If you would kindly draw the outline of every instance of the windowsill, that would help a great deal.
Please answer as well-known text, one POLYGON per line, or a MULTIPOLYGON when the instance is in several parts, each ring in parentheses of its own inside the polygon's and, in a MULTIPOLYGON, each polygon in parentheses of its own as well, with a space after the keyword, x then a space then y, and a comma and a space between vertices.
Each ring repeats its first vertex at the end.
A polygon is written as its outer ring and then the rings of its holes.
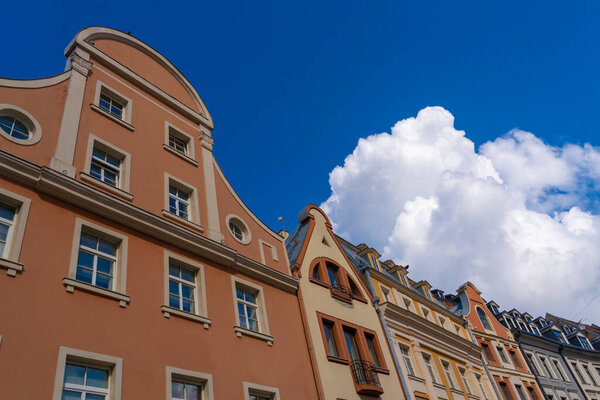
POLYGON ((481 398, 477 395, 473 394, 468 394, 468 397, 476 400, 478 400, 481 398))
POLYGON ((250 336, 258 339, 266 341, 269 346, 273 346, 274 337, 263 333, 253 331, 239 326, 235 326, 234 331, 236 332, 237 336, 241 338, 243 334, 244 335, 250 336))
POLYGON ((197 167, 198 166, 198 162, 192 158, 174 149, 166 144, 163 144, 163 149, 175 155, 188 162, 197 167))
POLYGON ((210 318, 205 317, 195 314, 187 312, 171 307, 165 305, 161 305, 161 311, 165 318, 170 318, 171 315, 186 319, 203 324, 205 329, 209 329, 212 322, 210 318))
POLYGON ((446 390, 446 386, 440 383, 434 382, 432 382, 432 385, 437 388, 442 390, 446 390))
POLYGON ((380 367, 374 367, 374 370, 378 373, 382 374, 389 375, 390 371, 388 369, 380 367))
POLYGON ((461 391, 456 389, 450 388, 450 391, 453 393, 462 395, 464 398, 464 392, 461 391))
POLYGON ((101 181, 82 171, 80 175, 81 180, 103 189, 109 192, 126 200, 132 201, 134 196, 130 193, 101 181))
POLYGON ((24 265, 20 263, 9 260, 8 259, 0 258, 0 268, 4 268, 7 269, 7 275, 12 277, 16 277, 17 272, 22 272, 23 270, 24 265))
POLYGON ((349 361, 347 359, 329 355, 327 355, 327 357, 328 361, 329 361, 341 364, 348 365, 349 363, 349 361))
POLYGON ((66 292, 73 293, 75 288, 115 300, 119 301, 120 307, 125 307, 130 301, 130 296, 121 293, 106 289, 65 277, 63 280, 63 284, 66 288, 66 292))
POLYGON ((408 377, 413 380, 415 380, 419 382, 424 383, 425 381, 425 379, 417 376, 415 375, 408 374, 408 377))
POLYGON ((326 283, 319 280, 315 279, 311 277, 310 279, 309 277, 309 281, 316 284, 329 289, 330 285, 326 283))
POLYGON ((200 231, 200 232, 204 232, 204 228, 200 225, 188 220, 178 216, 172 213, 165 209, 161 210, 163 216, 173 220, 174 221, 185 225, 193 229, 200 231))
POLYGON ((93 110, 101 114, 131 131, 134 131, 134 126, 127 122, 114 116, 111 114, 105 111, 95 104, 90 104, 90 105, 93 110))

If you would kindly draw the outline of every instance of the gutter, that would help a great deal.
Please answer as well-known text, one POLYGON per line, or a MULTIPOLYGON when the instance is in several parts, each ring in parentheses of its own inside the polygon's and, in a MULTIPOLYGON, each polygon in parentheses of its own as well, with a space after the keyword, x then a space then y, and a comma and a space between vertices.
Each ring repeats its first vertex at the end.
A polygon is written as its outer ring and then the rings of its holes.
POLYGON ((364 273, 367 278, 369 289, 373 295, 372 302, 377 313, 384 330, 389 348, 390 348, 392 356, 401 385, 405 395, 406 400, 415 400, 412 395, 409 389, 397 355, 395 349, 389 329, 382 311, 379 307, 380 299, 376 295, 369 271, 370 267, 363 267, 359 270, 364 273))
MULTIPOLYGON (((483 366, 494 391, 498 399, 502 400, 503 398, 500 393, 495 381, 488 367, 487 361, 484 357, 482 353, 480 353, 480 357, 483 366)), ((470 337, 474 344, 478 345, 480 347, 473 334, 468 324, 467 320, 465 320, 463 325, 468 332, 470 337)))

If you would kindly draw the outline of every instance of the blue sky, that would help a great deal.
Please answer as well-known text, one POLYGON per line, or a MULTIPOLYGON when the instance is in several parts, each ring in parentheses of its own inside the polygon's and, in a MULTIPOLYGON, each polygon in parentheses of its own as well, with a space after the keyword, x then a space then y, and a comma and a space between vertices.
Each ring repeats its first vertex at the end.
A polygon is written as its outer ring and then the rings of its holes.
MULTIPOLYGON (((357 242, 369 241, 386 251, 386 257, 409 262, 436 284, 450 291, 466 279, 476 280, 496 298, 500 297, 482 271, 473 248, 445 268, 447 272, 463 268, 463 274, 443 275, 431 261, 440 262, 450 244, 419 231, 407 239, 398 229, 427 216, 436 221, 435 211, 456 203, 444 200, 447 193, 417 188, 399 203, 392 214, 363 206, 375 197, 400 195, 373 183, 371 174, 356 174, 349 189, 339 179, 350 170, 339 167, 330 186, 329 174, 356 150, 358 155, 347 159, 363 167, 389 158, 374 171, 392 176, 386 187, 410 185, 411 170, 398 178, 386 165, 408 165, 400 155, 382 153, 374 160, 360 152, 388 139, 385 134, 359 145, 359 139, 390 130, 398 121, 418 116, 415 127, 399 126, 393 137, 405 140, 413 131, 431 138, 433 144, 465 161, 469 175, 490 177, 509 194, 510 199, 527 198, 525 203, 500 212, 495 205, 486 212, 506 216, 477 238, 504 227, 511 221, 519 225, 499 239, 505 244, 532 227, 549 223, 547 242, 566 243, 567 232, 575 244, 569 248, 552 247, 558 258, 571 253, 581 254, 592 234, 577 242, 587 229, 574 206, 578 206, 595 227, 598 208, 590 204, 600 184, 594 165, 595 150, 586 152, 583 143, 595 145, 600 97, 598 74, 600 67, 599 2, 526 2, 386 1, 220 2, 191 2, 147 7, 149 3, 89 1, 68 3, 12 3, 3 6, 3 21, 0 31, 5 39, 0 77, 31 78, 56 74, 64 69, 63 49, 80 28, 93 25, 109 26, 132 34, 160 51, 187 76, 204 100, 215 122, 215 155, 225 173, 246 204, 268 225, 278 230, 277 217, 283 216, 288 230, 297 225, 297 213, 309 203, 326 204, 340 232, 357 242), (431 126, 454 133, 449 115, 454 117, 454 128, 464 130, 476 149, 487 143, 481 154, 491 161, 495 170, 476 168, 478 155, 456 150, 467 142, 456 142, 456 147, 444 147, 448 138, 419 126, 431 126), (352 224, 351 219, 371 212, 386 228, 381 235, 377 224, 352 224), (345 204, 361 203, 363 207, 338 207, 331 200, 332 190, 349 197, 345 204), (422 234, 426 247, 410 241, 422 234), (551 165, 567 177, 559 180, 551 165), (427 106, 443 106, 421 113, 427 106), (510 160, 513 153, 523 157, 510 160), (421 257, 434 252, 436 257, 421 257)), ((597 273, 568 292, 574 296, 584 292, 577 301, 546 311, 567 313, 572 308, 580 309, 595 297, 600 280, 597 273)), ((489 262, 513 263, 513 273, 526 263, 518 254, 552 253, 531 239, 525 249, 511 247, 512 261, 490 257, 489 262)), ((558 265, 564 270, 577 263, 598 272, 597 256, 564 259, 558 265)), ((543 312, 544 295, 536 305, 506 293, 507 306, 531 306, 534 312, 543 312)), ((452 231, 462 228, 440 220, 438 225, 452 231)), ((534 257, 539 267, 549 261, 534 257)), ((466 215, 476 222, 483 217, 466 215)), ((588 317, 600 319, 597 311, 588 317)))

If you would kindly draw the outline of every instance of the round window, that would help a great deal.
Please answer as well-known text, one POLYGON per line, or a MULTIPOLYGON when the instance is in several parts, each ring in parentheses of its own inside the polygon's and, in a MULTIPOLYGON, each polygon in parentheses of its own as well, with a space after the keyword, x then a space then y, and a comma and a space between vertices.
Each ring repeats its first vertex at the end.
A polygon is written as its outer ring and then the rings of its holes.
POLYGON ((14 117, 8 116, 0 116, 0 126, 4 132, 6 132, 8 135, 21 140, 28 140, 31 135, 29 129, 21 121, 14 117))
POLYGON ((227 226, 230 233, 234 238, 234 239, 243 244, 248 244, 251 240, 251 235, 249 230, 246 224, 236 215, 231 214, 227 216, 226 221, 227 226))
POLYGON ((6 139, 15 143, 23 145, 32 145, 40 141, 42 133, 41 127, 31 114, 17 106, 6 104, 0 104, 0 136, 2 136, 6 139))

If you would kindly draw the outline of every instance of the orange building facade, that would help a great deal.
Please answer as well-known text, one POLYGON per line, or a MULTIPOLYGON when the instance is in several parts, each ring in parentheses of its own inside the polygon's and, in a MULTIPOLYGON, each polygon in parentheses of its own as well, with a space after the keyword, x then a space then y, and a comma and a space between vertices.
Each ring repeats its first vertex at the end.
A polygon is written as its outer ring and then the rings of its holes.
POLYGON ((317 390, 296 293, 300 282, 291 275, 283 238, 264 225, 239 199, 213 158, 212 120, 203 102, 187 79, 160 53, 131 36, 111 29, 92 27, 79 32, 64 52, 68 59, 66 71, 50 78, 30 80, 0 79, 0 270, 0 339, 0 399, 245 399, 249 400, 317 398, 317 390))

